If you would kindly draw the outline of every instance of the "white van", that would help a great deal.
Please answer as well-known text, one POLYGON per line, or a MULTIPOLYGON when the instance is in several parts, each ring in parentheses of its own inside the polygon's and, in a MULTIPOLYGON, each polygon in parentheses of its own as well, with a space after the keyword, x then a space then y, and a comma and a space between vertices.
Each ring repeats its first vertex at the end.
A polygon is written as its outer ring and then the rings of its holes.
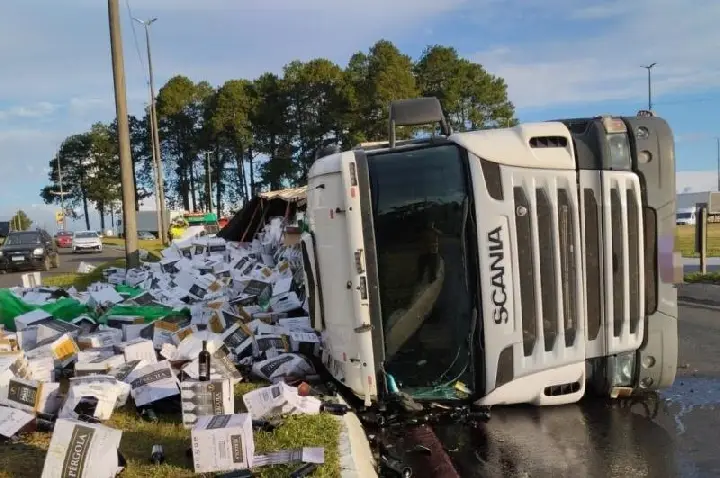
POLYGON ((677 211, 676 218, 676 225, 696 225, 696 208, 682 208, 677 211))

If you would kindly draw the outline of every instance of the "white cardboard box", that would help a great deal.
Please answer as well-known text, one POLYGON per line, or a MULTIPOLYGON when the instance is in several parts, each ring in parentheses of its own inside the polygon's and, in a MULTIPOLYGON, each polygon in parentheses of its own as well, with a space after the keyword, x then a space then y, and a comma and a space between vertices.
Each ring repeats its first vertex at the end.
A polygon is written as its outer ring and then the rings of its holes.
POLYGON ((0 436, 10 437, 16 434, 34 420, 35 416, 24 411, 5 406, 0 406, 0 436))
POLYGON ((193 428, 199 418, 204 416, 225 415, 229 415, 234 413, 234 395, 231 380, 225 379, 205 381, 194 380, 186 380, 181 383, 181 396, 182 418, 185 428, 193 428))
POLYGON ((194 467, 195 473, 206 473, 247 469, 251 468, 254 454, 254 444, 252 428, 252 420, 249 414, 235 414, 200 417, 191 433, 194 467))
POLYGON ((118 457, 117 452, 122 436, 122 431, 110 428, 100 424, 94 424, 64 419, 58 419, 55 424, 54 430, 45 460, 43 471, 41 478, 114 478, 118 471, 118 457))

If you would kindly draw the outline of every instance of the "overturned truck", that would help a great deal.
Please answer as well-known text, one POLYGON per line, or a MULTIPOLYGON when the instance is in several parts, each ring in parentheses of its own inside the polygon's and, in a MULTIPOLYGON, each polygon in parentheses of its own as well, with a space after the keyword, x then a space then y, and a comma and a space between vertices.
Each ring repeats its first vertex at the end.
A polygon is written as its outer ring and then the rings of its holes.
POLYGON ((401 393, 417 400, 473 399, 477 405, 520 404, 550 405, 576 402, 589 390, 614 397, 671 386, 675 378, 677 359, 677 311, 675 286, 680 265, 674 250, 675 190, 674 140, 667 122, 652 115, 568 119, 524 124, 511 128, 452 133, 435 98, 395 101, 390 108, 389 141, 344 152, 331 151, 311 166, 306 193, 308 231, 301 237, 309 308, 315 329, 323 334, 325 366, 344 386, 368 405, 401 393), (396 140, 396 127, 440 124, 440 133, 426 139, 396 140))

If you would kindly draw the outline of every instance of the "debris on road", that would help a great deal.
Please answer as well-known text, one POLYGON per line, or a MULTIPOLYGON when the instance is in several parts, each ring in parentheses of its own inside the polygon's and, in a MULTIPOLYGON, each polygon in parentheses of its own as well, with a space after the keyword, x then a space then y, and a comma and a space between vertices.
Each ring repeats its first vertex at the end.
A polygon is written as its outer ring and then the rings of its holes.
MULTIPOLYGON (((283 218, 272 218, 262 233, 249 243, 228 242, 216 237, 186 235, 163 251, 160 262, 143 262, 139 269, 110 268, 103 271, 103 281, 90 284, 86 291, 38 286, 0 290, 0 437, 11 440, 28 431, 54 430, 42 477, 73 476, 84 477, 113 476, 122 469, 124 460, 118 451, 123 432, 104 425, 117 408, 132 404, 146 421, 157 421, 156 412, 181 414, 183 426, 190 430, 193 465, 196 473, 245 470, 258 466, 291 463, 312 464, 295 472, 302 477, 324 461, 324 448, 307 448, 254 455, 253 425, 259 420, 275 420, 286 414, 319 414, 325 408, 314 392, 318 378, 315 364, 321 352, 321 339, 312 327, 305 297, 299 244, 283 244, 283 218), (234 384, 255 378, 272 384, 245 394, 242 398, 249 413, 235 414, 234 384), (289 383, 303 385, 300 391, 289 383)), ((155 445, 151 454, 153 463, 164 462, 162 442, 155 445)), ((96 267, 81 262, 78 273, 91 273, 96 267)))

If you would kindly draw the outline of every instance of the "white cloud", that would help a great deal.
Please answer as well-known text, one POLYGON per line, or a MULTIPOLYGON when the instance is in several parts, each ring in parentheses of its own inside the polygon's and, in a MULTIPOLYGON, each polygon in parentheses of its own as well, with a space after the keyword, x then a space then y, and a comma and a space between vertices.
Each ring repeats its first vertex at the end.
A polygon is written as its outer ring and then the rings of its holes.
POLYGON ((508 82, 511 99, 520 107, 539 107, 564 103, 587 103, 595 101, 637 98, 640 102, 646 98, 647 73, 639 66, 652 62, 658 63, 653 72, 653 90, 656 95, 678 92, 697 91, 720 85, 720 58, 717 54, 717 46, 720 42, 720 31, 717 27, 717 20, 720 16, 720 3, 713 0, 695 0, 690 4, 683 0, 637 0, 633 2, 606 2, 598 5, 578 7, 576 2, 557 0, 557 14, 564 14, 573 22, 572 35, 559 41, 553 34, 549 39, 533 38, 526 43, 502 46, 477 53, 473 57, 493 73, 504 77, 508 82))
POLYGON ((48 102, 39 102, 31 105, 12 107, 4 110, 0 110, 0 120, 21 119, 37 119, 49 116, 56 112, 57 106, 48 102))
POLYGON ((86 97, 73 97, 68 104, 69 113, 76 115, 86 115, 90 113, 95 113, 99 110, 107 110, 115 107, 110 100, 110 98, 86 97))

